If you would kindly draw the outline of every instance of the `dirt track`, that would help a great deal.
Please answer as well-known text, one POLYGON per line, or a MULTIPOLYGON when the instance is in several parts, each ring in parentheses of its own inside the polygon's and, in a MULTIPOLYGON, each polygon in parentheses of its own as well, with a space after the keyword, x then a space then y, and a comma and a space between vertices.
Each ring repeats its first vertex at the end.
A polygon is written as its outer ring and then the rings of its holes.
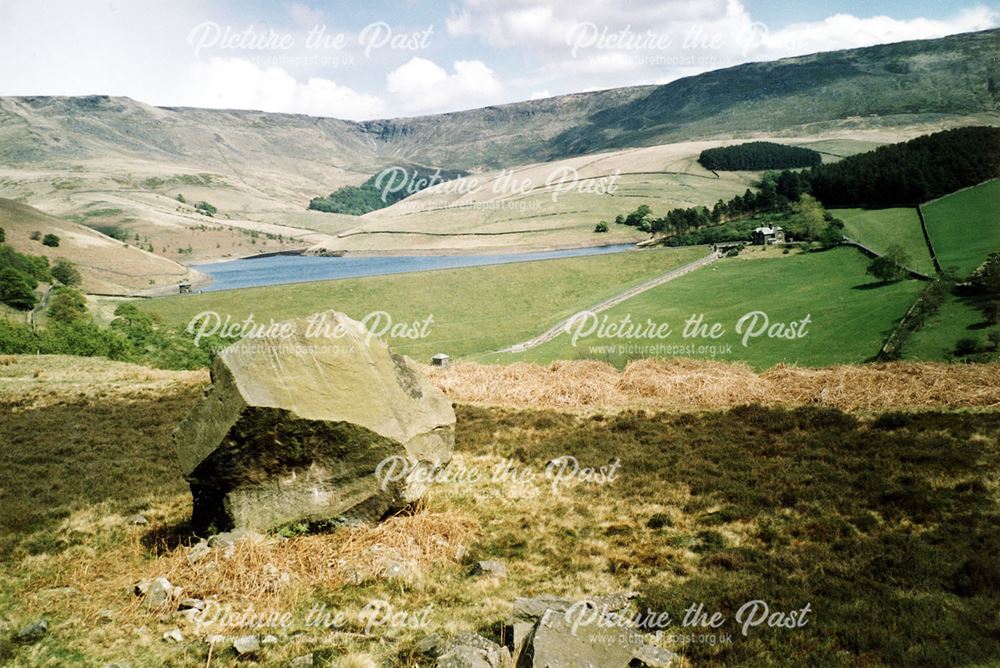
POLYGON ((498 351, 502 353, 518 353, 538 346, 552 340, 567 330, 568 326, 582 313, 599 313, 609 309, 641 293, 671 281, 717 260, 720 256, 714 251, 708 255, 696 261, 673 270, 644 283, 633 287, 613 297, 580 312, 560 322, 548 330, 533 338, 498 351))

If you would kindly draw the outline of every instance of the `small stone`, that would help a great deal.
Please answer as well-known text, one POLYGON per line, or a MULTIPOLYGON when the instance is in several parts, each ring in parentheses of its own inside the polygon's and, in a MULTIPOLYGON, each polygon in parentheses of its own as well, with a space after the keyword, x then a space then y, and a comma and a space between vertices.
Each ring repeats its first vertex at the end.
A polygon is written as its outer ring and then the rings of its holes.
POLYGON ((104 664, 103 668, 132 668, 132 664, 128 662, 115 662, 111 663, 104 664))
POLYGON ((135 596, 145 596, 148 590, 150 585, 150 581, 146 580, 141 580, 136 583, 132 586, 132 591, 135 596))
POLYGON ((271 635, 265 635, 261 640, 261 645, 274 645, 279 643, 278 637, 271 635))
POLYGON ((66 597, 78 595, 80 593, 76 588, 67 586, 68 587, 58 587, 45 589, 40 591, 38 595, 48 598, 66 597))
POLYGON ((490 662, 487 652, 470 646, 457 646, 447 652, 439 657, 436 664, 437 668, 498 668, 490 662))
POLYGON ((190 563, 195 563, 200 560, 209 555, 211 552, 208 542, 203 540, 191 547, 187 553, 187 558, 190 563))
POLYGON ((260 650, 260 643, 257 636, 242 636, 234 640, 233 646, 238 655, 250 654, 260 650))
POLYGON ((97 617, 99 622, 106 623, 114 621, 115 617, 114 611, 110 609, 103 609, 97 613, 97 617))
POLYGON ((314 665, 314 657, 312 653, 299 656, 292 659, 289 664, 289 668, 306 668, 314 665))
POLYGON ((47 620, 42 619, 20 629, 14 634, 12 640, 18 644, 33 644, 38 642, 48 634, 48 624, 47 620))
POLYGON ((633 657, 635 661, 639 661, 644 668, 668 668, 676 662, 678 655, 665 649, 650 645, 645 644, 637 647, 633 650, 633 657))
POLYGON ((179 628, 175 628, 163 634, 163 640, 170 642, 176 642, 178 643, 183 642, 184 638, 182 633, 179 628))
POLYGON ((266 537, 259 533, 250 529, 244 528, 238 528, 231 531, 219 533, 212 536, 208 539, 208 546, 212 548, 227 548, 234 547, 239 542, 248 540, 254 542, 262 542, 266 540, 266 537))
POLYGON ((145 593, 145 605, 150 608, 157 608, 166 605, 175 594, 176 591, 172 584, 164 577, 157 577, 148 585, 148 589, 145 593))
POLYGON ((380 570, 380 574, 384 579, 396 581, 413 582, 419 578, 421 572, 415 561, 408 560, 387 559, 380 570))
POLYGON ((131 525, 137 526, 149 524, 147 519, 144 515, 136 513, 125 518, 125 523, 131 525))
POLYGON ((433 633, 420 640, 417 644, 415 649, 419 654, 427 656, 436 656, 442 653, 445 647, 445 639, 438 633, 433 633))
POLYGON ((204 610, 206 606, 205 602, 203 600, 196 598, 184 598, 179 601, 178 608, 180 610, 204 610))
POLYGON ((507 577, 508 571, 506 565, 500 561, 492 560, 485 560, 477 562, 473 567, 471 575, 482 575, 491 576, 499 578, 503 578, 507 577))
POLYGON ((291 576, 287 571, 282 571, 272 564, 269 563, 264 565, 263 569, 266 580, 265 588, 269 591, 277 591, 291 582, 291 576))

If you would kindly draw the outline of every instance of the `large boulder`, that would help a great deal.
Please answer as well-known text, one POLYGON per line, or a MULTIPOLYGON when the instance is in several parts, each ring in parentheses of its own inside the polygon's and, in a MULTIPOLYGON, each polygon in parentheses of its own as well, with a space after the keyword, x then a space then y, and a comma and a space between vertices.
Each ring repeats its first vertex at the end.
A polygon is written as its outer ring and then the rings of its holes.
POLYGON ((642 630, 636 627, 628 612, 633 594, 623 593, 580 601, 543 597, 531 599, 518 598, 514 605, 514 632, 515 646, 519 652, 516 668, 668 668, 676 663, 678 656, 672 652, 645 642, 642 630), (524 636, 526 622, 531 624, 524 636))
POLYGON ((574 630, 572 623, 566 619, 565 613, 548 610, 536 624, 528 638, 524 649, 517 663, 517 668, 668 668, 676 663, 677 655, 667 650, 642 642, 635 630, 623 626, 616 628, 601 628, 590 626, 574 630))
POLYGON ((175 432, 174 442, 182 470, 191 487, 194 501, 193 522, 198 530, 244 528, 263 530, 298 521, 360 521, 378 519, 389 511, 419 498, 436 470, 450 462, 454 441, 455 414, 448 399, 422 375, 411 361, 393 352, 359 323, 334 310, 268 328, 221 351, 212 367, 212 385, 175 432))

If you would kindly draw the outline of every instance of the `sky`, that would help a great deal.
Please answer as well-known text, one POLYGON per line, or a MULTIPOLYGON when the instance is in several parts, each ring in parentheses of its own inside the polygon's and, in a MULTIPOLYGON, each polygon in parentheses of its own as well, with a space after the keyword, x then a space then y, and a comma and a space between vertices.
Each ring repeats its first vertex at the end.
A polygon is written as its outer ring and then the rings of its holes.
POLYGON ((379 0, 131 0, 0 0, 0 95, 122 95, 154 105, 254 109, 361 120, 438 113, 570 93, 641 84, 661 84, 709 70, 755 61, 1000 27, 1000 0, 977 1, 803 0, 379 0))

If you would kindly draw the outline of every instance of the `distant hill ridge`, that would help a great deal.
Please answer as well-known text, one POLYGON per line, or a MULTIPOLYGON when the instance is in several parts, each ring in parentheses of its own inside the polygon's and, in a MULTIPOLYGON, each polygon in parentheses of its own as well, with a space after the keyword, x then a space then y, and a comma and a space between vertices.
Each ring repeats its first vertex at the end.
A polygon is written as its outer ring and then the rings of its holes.
POLYGON ((239 172, 242 166, 261 159, 274 168, 313 172, 332 187, 331 174, 339 174, 342 183, 357 182, 395 160, 469 171, 545 161, 625 147, 654 145, 686 139, 787 132, 810 132, 849 124, 898 125, 956 116, 975 116, 988 123, 1000 117, 1000 29, 935 39, 907 42, 747 64, 682 79, 665 85, 612 89, 429 116, 356 122, 291 114, 150 106, 124 97, 0 97, 0 164, 95 158, 117 155, 219 166, 239 172))

